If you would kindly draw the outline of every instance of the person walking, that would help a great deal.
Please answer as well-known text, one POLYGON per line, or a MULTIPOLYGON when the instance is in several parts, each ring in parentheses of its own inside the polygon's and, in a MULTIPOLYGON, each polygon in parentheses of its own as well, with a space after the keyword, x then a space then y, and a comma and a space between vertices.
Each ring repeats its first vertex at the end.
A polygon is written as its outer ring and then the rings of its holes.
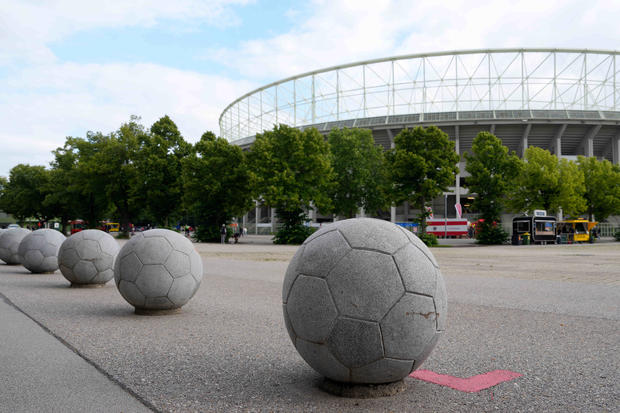
POLYGON ((220 230, 221 238, 221 244, 225 244, 227 231, 226 229, 226 225, 224 224, 223 223, 220 230))

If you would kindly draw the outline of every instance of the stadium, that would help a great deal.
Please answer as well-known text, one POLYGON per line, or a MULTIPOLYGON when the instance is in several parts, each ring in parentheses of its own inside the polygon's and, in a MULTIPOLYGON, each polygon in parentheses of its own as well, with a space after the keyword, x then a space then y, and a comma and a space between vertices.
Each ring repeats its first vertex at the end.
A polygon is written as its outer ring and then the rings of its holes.
MULTIPOLYGON (((376 143, 387 149, 393 145, 393 139, 403 128, 436 125, 451 137, 459 154, 469 151, 475 136, 481 131, 489 131, 499 137, 507 147, 522 156, 528 146, 542 147, 561 157, 572 159, 579 155, 608 159, 617 165, 620 161, 620 78, 616 62, 619 52, 587 49, 488 49, 404 55, 340 65, 297 75, 263 86, 240 97, 226 107, 219 118, 221 136, 245 149, 251 147, 255 135, 280 123, 302 129, 313 127, 325 135, 334 128, 366 128, 371 130, 376 143)), ((465 165, 462 161, 455 183, 446 195, 434 201, 433 210, 436 216, 456 217, 455 204, 462 204, 466 216, 469 197, 462 185, 465 165)), ((256 210, 244 217, 244 223, 256 229, 275 225, 273 212, 257 204, 256 210)), ((414 218, 406 204, 392 209, 390 218, 394 222, 408 222, 414 218)), ((316 213, 310 213, 312 219, 317 220, 316 213)))

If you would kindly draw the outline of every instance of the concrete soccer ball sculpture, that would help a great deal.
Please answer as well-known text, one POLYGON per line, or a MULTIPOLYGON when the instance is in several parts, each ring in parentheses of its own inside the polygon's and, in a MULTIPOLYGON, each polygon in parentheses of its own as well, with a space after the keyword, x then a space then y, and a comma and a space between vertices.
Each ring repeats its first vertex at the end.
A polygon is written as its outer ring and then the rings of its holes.
POLYGON ((59 231, 52 229, 39 229, 26 235, 19 244, 18 253, 22 265, 27 269, 33 273, 44 273, 53 272, 58 269, 58 253, 60 248, 66 237, 59 231))
POLYGON ((432 253, 417 237, 407 230, 388 222, 375 219, 362 218, 340 221, 324 227, 309 237, 295 254, 286 272, 283 288, 283 309, 286 327, 295 347, 307 363, 320 374, 336 382, 367 384, 389 383, 401 380, 421 365, 431 352, 445 328, 447 312, 447 300, 444 281, 432 253))
POLYGON ((137 313, 146 313, 180 308, 190 300, 198 289, 202 279, 202 261, 189 239, 176 232, 164 229, 154 229, 137 234, 121 248, 116 260, 114 271, 115 282, 121 294, 129 303, 135 307, 137 313))
POLYGON ((32 232, 24 228, 13 228, 5 231, 0 234, 0 259, 7 264, 12 265, 20 264, 21 263, 18 252, 19 245, 25 236, 32 232))
POLYGON ((58 259, 61 273, 74 287, 85 286, 102 286, 114 277, 114 261, 120 248, 114 237, 100 230, 91 229, 78 232, 66 239, 60 247, 58 259))

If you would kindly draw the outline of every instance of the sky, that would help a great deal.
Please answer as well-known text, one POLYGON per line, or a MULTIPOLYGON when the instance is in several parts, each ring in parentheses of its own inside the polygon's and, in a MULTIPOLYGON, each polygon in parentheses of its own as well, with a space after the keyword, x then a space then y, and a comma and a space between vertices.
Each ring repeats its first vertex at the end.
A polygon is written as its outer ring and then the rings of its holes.
POLYGON ((194 142, 208 129, 219 135, 218 117, 226 106, 238 97, 258 87, 286 77, 335 65, 395 55, 466 49, 521 47, 620 49, 619 0, 509 0, 437 0, 431 1, 371 0, 308 0, 299 2, 280 0, 115 0, 97 1, 71 0, 0 0, 0 176, 9 176, 10 169, 20 163, 48 166, 52 158, 51 151, 63 145, 67 136, 84 137, 88 131, 111 133, 136 114, 147 128, 164 114, 170 116, 187 141, 194 142))

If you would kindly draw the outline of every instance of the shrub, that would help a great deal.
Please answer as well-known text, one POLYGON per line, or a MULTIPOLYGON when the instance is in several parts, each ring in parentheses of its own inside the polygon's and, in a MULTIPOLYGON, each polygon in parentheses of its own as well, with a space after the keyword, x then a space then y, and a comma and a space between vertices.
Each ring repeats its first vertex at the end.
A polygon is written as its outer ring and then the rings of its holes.
POLYGON ((501 226, 497 225, 486 225, 485 226, 483 222, 479 231, 476 236, 476 239, 479 244, 490 245, 499 245, 505 243, 508 239, 509 235, 501 226))
POLYGON ((437 237, 433 234, 427 233, 423 233, 425 234, 418 234, 418 236, 422 242, 423 242, 429 247, 435 246, 439 244, 438 243, 437 237))
POLYGON ((620 241, 620 230, 617 230, 614 235, 616 241, 620 241))
POLYGON ((303 243, 307 237, 309 237, 312 233, 316 231, 316 228, 303 225, 288 226, 286 225, 278 230, 273 240, 275 244, 294 244, 298 245, 303 243))

